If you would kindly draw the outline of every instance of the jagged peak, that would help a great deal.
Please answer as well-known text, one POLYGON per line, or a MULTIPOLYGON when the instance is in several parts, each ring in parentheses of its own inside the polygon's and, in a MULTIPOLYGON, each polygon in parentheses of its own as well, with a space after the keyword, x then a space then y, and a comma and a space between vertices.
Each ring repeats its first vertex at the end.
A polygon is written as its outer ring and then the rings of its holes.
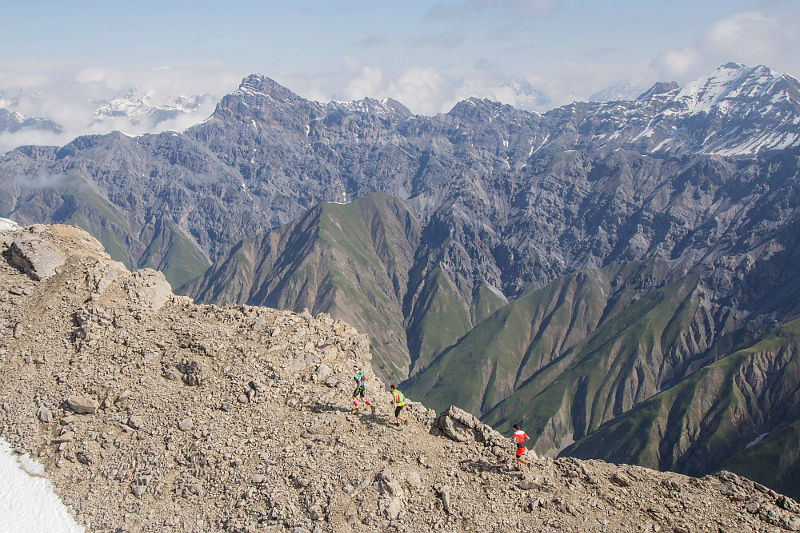
POLYGON ((251 74, 243 79, 238 88, 233 94, 236 95, 250 95, 266 97, 281 101, 288 101, 301 99, 300 97, 290 90, 269 77, 259 74, 251 74))
POLYGON ((646 91, 635 99, 640 101, 649 99, 654 96, 667 94, 676 90, 679 89, 678 83, 674 81, 666 82, 661 82, 657 82, 646 91))
POLYGON ((358 100, 346 102, 338 101, 332 101, 329 105, 333 107, 355 112, 370 113, 380 115, 388 115, 397 114, 403 116, 411 116, 414 114, 401 103, 389 98, 379 100, 368 97, 358 100))
POLYGON ((447 114, 455 116, 462 116, 491 111, 495 110, 503 106, 503 104, 484 98, 470 97, 456 103, 447 114))

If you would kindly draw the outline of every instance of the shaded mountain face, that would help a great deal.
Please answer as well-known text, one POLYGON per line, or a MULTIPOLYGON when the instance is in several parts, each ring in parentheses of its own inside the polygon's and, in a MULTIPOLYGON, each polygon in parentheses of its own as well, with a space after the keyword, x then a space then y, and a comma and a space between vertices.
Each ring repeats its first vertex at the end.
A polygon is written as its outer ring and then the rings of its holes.
POLYGON ((766 69, 729 64, 685 87, 659 83, 633 101, 576 103, 539 115, 477 98, 458 103, 448 114, 421 118, 392 100, 321 104, 305 100, 266 77, 251 76, 220 102, 212 118, 184 132, 130 138, 120 134, 82 137, 61 148, 24 147, 0 157, 0 214, 22 222, 72 222, 93 231, 116 258, 131 266, 153 266, 164 271, 172 285, 203 301, 263 303, 299 310, 307 308, 345 317, 371 336, 376 373, 393 380, 411 377, 409 388, 437 407, 456 402, 504 428, 519 419, 535 429, 538 450, 553 454, 742 347, 797 312, 797 276, 793 252, 798 219, 799 82, 766 69))
POLYGON ((694 374, 610 421, 564 450, 562 454, 578 457, 600 457, 617 462, 632 462, 660 469, 704 473, 726 467, 753 474, 756 479, 776 488, 784 488, 794 496, 800 495, 798 488, 797 437, 800 414, 797 392, 800 381, 798 350, 800 322, 793 319, 713 364, 704 367, 694 374))

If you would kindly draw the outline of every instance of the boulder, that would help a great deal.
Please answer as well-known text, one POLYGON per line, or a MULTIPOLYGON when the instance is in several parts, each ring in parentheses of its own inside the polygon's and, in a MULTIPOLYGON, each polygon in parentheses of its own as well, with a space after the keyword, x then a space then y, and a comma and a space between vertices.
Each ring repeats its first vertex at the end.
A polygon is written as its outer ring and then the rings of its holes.
POLYGON ((95 414, 100 404, 95 400, 91 398, 75 395, 74 395, 67 398, 67 403, 71 410, 79 414, 95 414))
POLYGON ((64 263, 64 259, 60 252, 48 244, 36 235, 25 234, 15 239, 4 254, 11 265, 30 276, 34 280, 38 281, 52 277, 64 263))
POLYGON ((434 433, 443 435, 458 442, 476 441, 488 446, 507 446, 510 440, 482 422, 475 416, 452 405, 439 416, 434 424, 434 433))
POLYGON ((172 295, 172 289, 162 272, 147 268, 135 271, 125 283, 125 287, 129 299, 135 306, 140 311, 145 315, 149 315, 158 312, 165 303, 169 300, 172 295))

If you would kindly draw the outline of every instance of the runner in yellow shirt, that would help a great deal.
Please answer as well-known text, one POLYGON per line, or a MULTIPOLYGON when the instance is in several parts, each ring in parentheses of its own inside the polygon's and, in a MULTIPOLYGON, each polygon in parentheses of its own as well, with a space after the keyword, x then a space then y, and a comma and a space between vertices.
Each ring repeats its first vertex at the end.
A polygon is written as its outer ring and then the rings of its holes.
POLYGON ((405 400, 404 396, 402 392, 396 389, 396 387, 393 383, 390 387, 391 393, 393 398, 391 402, 395 409, 394 413, 395 417, 394 424, 399 426, 401 420, 406 424, 408 423, 407 419, 401 418, 399 416, 404 406, 405 400))

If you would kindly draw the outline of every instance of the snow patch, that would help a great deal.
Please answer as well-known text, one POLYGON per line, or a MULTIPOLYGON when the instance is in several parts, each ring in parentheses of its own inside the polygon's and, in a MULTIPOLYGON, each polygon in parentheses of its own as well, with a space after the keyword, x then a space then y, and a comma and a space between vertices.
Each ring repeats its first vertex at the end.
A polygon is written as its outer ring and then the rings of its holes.
POLYGON ((761 441, 767 436, 768 436, 768 433, 762 433, 755 439, 748 443, 745 447, 745 449, 746 449, 753 446, 761 441))
POLYGON ((20 226, 15 222, 9 219, 5 218, 0 218, 0 231, 15 231, 20 229, 20 226))
POLYGON ((78 525, 55 493, 49 480, 43 477, 44 469, 40 464, 26 455, 19 458, 12 453, 10 445, 0 437, 0 497, 0 526, 3 530, 24 533, 84 533, 84 529, 78 525))

